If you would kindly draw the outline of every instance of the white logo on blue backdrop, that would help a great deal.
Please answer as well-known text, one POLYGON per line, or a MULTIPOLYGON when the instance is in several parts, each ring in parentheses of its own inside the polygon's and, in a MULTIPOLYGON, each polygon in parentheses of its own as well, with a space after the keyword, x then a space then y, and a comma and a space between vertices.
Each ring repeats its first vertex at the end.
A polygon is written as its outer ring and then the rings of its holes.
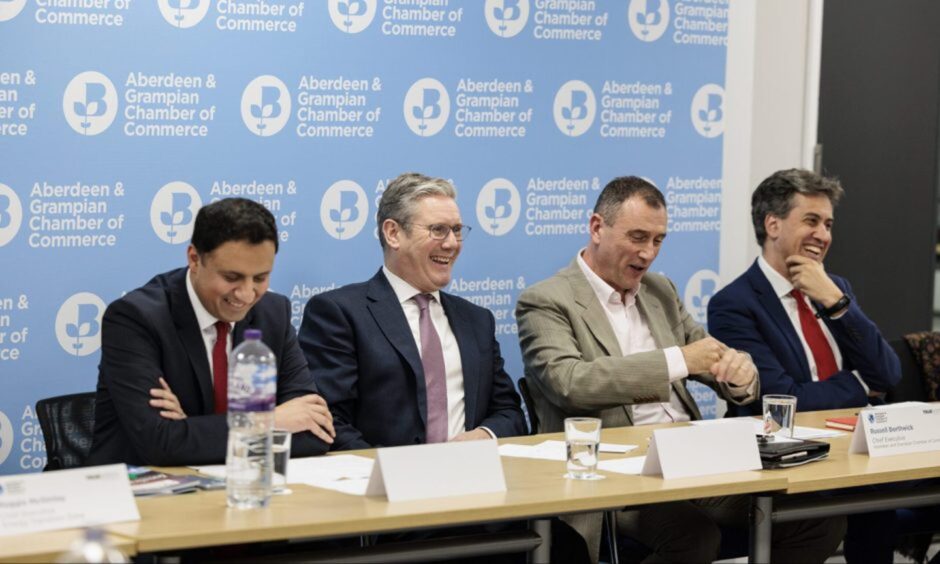
POLYGON ((241 101, 241 114, 246 127, 254 134, 260 136, 271 136, 281 131, 289 119, 291 110, 291 101, 289 92, 285 84, 277 77, 270 75, 263 75, 254 79, 244 90, 241 101))
POLYGON ((420 136, 433 136, 442 130, 446 123, 449 116, 450 104, 448 92, 441 82, 433 78, 422 78, 414 83, 405 95, 403 111, 406 123, 412 132, 420 136))
POLYGON ((714 83, 704 85, 698 90, 693 98, 691 106, 691 116, 692 122, 697 132, 704 137, 713 138, 722 135, 724 128, 723 113, 724 91, 722 87, 714 83))
POLYGON ((646 42, 652 42, 658 40, 664 33, 668 27, 670 14, 668 0, 631 0, 628 10, 628 21, 633 34, 639 39, 646 42))
POLYGON ((330 17, 335 26, 343 32, 352 34, 361 32, 367 28, 373 20, 376 12, 376 0, 329 0, 328 5, 328 9, 330 17))
POLYGON ((0 410, 0 464, 3 464, 8 457, 12 450, 14 442, 14 433, 13 426, 9 418, 0 410))
POLYGON ((7 185, 0 183, 0 248, 9 243, 16 235, 21 225, 23 212, 21 203, 16 193, 7 185))
POLYGON ((521 203, 519 192, 512 182, 504 178, 495 178, 486 183, 480 191, 477 198, 476 209, 477 221, 484 231, 493 236, 502 236, 511 231, 517 222, 520 215, 521 203))
POLYGON ((486 0, 484 9, 486 22, 493 33, 501 37, 508 38, 519 34, 525 27, 529 14, 529 0, 486 0))
POLYGON ((0 0, 0 22, 11 20, 19 14, 25 6, 27 0, 0 0))
POLYGON ((195 217, 202 204, 201 198, 196 190, 190 184, 180 181, 174 181, 163 186, 154 197, 151 203, 150 212, 151 224, 155 234, 164 242, 175 245, 188 242, 192 234, 195 217))
POLYGON ((182 28, 189 28, 194 26, 201 22, 206 15, 211 5, 211 0, 158 0, 159 9, 164 18, 167 22, 175 27, 182 28))
POLYGON ((365 192, 359 184, 350 180, 339 180, 329 187, 321 200, 320 213, 321 222, 325 231, 332 237, 342 240, 348 240, 359 234, 368 219, 368 202, 365 192))
POLYGON ((67 353, 77 356, 88 356, 98 351, 101 344, 101 321, 105 308, 104 302, 95 293, 81 292, 75 294, 66 300, 59 309, 55 321, 55 332, 60 345, 67 353))
POLYGON ((555 95, 553 107, 553 116, 558 129, 565 134, 574 137, 580 136, 589 130, 595 117, 596 109, 596 101, 593 91, 589 85, 579 80, 571 80, 562 85, 555 95))
POLYGON ((73 78, 66 87, 63 98, 63 110, 67 123, 77 132, 84 135, 97 135, 108 129, 118 113, 118 101, 116 89, 110 79, 100 72, 88 71, 80 74, 73 78))
POLYGON ((717 292, 720 282, 718 274, 711 270, 704 269, 696 272, 689 280, 686 285, 684 295, 684 304, 686 309, 696 322, 704 324, 707 320, 707 306, 712 296, 717 292))

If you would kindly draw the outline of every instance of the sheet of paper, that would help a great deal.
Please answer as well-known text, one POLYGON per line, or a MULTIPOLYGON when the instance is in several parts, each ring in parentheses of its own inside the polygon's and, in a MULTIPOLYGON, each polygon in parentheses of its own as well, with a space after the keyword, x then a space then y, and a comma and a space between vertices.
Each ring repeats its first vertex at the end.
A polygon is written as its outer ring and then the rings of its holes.
MULTIPOLYGON (((298 483, 332 490, 353 495, 365 495, 368 479, 374 463, 372 459, 355 455, 336 455, 290 459, 288 466, 288 483, 298 483)), ((214 465, 212 466, 194 466, 193 468, 201 473, 218 477, 225 477, 225 465, 214 465)))
MULTIPOLYGON (((566 442, 559 440, 549 440, 533 445, 518 445, 504 444, 499 447, 499 452, 501 456, 519 457, 550 460, 565 461, 567 457, 566 442)), ((600 443, 599 448, 600 452, 623 454, 637 448, 637 445, 605 443, 600 443)))
MULTIPOLYGON (((794 426, 794 439, 808 440, 837 437, 846 434, 841 431, 830 429, 824 429, 799 426, 794 426)), ((719 419, 692 421, 691 424, 697 426, 734 423, 749 419, 750 418, 723 418, 719 419)), ((763 426, 761 420, 753 420, 755 434, 763 434, 763 426)))
POLYGON ((625 474, 640 475, 646 458, 645 456, 638 456, 636 457, 631 457, 599 461, 597 466, 599 470, 625 474))

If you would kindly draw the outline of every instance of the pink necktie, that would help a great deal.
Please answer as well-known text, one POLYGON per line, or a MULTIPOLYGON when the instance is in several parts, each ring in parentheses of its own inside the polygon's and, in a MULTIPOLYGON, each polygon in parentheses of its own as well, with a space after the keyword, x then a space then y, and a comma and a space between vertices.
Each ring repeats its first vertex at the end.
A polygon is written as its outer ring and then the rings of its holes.
POLYGON ((439 336, 431 319, 429 304, 433 297, 429 294, 418 294, 414 298, 420 310, 419 324, 421 344, 421 355, 426 387, 427 413, 426 443, 446 442, 448 437, 447 396, 445 367, 442 348, 439 336))

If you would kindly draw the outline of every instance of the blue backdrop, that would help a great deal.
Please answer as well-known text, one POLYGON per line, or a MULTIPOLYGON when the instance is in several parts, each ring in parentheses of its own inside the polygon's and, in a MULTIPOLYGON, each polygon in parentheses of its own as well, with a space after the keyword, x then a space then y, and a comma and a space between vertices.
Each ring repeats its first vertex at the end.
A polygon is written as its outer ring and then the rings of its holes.
MULTIPOLYGON (((41 469, 46 458, 33 406, 42 397, 92 390, 97 378, 101 315, 106 304, 160 272, 182 265, 195 213, 203 203, 235 194, 261 201, 277 215, 282 241, 271 288, 292 298, 296 326, 306 300, 317 293, 372 276, 382 260, 374 223, 375 205, 390 178, 412 170, 453 180, 465 223, 473 226, 448 290, 492 309, 510 374, 522 374, 513 308, 520 290, 567 265, 586 240, 586 222, 599 190, 613 176, 636 173, 662 188, 669 203, 670 235, 654 268, 670 276, 699 322, 717 285, 727 0, 312 0, 0 0, 0 392, 0 475, 41 469)), ((714 397, 698 390, 705 414, 714 414, 714 397)))

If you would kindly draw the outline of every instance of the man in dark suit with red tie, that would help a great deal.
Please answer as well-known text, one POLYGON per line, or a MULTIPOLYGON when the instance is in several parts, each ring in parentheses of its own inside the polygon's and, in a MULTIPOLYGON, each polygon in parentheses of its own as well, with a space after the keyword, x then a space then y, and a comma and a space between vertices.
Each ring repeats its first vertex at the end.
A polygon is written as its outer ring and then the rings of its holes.
POLYGON ((408 172, 391 181, 382 197, 377 214, 378 231, 385 264, 369 281, 349 285, 313 297, 306 306, 298 338, 320 390, 333 412, 337 435, 334 448, 339 450, 494 438, 527 434, 519 397, 504 368, 491 311, 440 290, 450 283, 452 271, 469 227, 463 225, 453 186, 446 180, 408 172))
MULTIPOLYGON (((838 181, 806 170, 794 169, 777 171, 759 185, 752 196, 752 220, 762 254, 748 270, 711 298, 708 307, 708 328, 713 337, 750 354, 759 371, 762 394, 789 394, 797 397, 797 410, 806 411, 854 407, 883 403, 883 395, 901 379, 900 362, 876 326, 862 311, 846 279, 825 272, 824 259, 832 242, 833 210, 845 192, 838 181)), ((892 560, 895 520, 893 511, 850 516, 844 551, 848 562, 888 562, 892 560)), ((760 414, 760 401, 744 407, 728 406, 734 414, 760 414)))
POLYGON ((88 465, 123 462, 128 464, 166 466, 219 463, 225 460, 228 427, 226 414, 228 353, 241 342, 246 328, 261 329, 263 342, 271 348, 277 359, 276 427, 293 432, 293 454, 308 455, 324 453, 333 441, 332 417, 324 400, 318 394, 290 322, 290 303, 285 297, 267 291, 278 243, 276 223, 270 212, 257 202, 238 198, 219 200, 199 210, 187 254, 188 267, 166 272, 109 305, 102 321, 102 353, 96 399, 95 430, 88 465))

